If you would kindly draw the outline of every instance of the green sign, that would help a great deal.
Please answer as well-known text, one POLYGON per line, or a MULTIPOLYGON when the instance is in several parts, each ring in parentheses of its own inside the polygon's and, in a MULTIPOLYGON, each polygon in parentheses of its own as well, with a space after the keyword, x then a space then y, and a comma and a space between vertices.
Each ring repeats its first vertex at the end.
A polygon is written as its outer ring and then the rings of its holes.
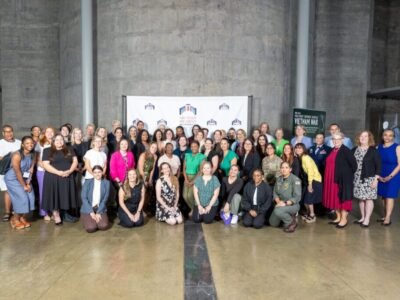
POLYGON ((303 125, 307 131, 306 135, 310 137, 315 137, 316 134, 320 132, 325 132, 326 112, 313 110, 305 109, 294 108, 293 113, 293 133, 295 133, 295 127, 298 125, 303 125))

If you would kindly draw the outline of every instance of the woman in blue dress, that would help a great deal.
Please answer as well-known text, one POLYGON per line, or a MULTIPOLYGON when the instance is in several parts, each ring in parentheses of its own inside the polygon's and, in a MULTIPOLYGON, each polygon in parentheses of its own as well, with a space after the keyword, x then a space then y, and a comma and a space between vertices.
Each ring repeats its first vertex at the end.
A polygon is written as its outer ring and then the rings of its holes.
POLYGON ((18 230, 30 227, 31 225, 26 219, 26 214, 34 210, 34 205, 35 197, 31 183, 31 178, 34 163, 32 151, 34 146, 34 142, 31 136, 25 136, 22 140, 20 150, 13 153, 12 155, 10 168, 5 175, 5 182, 13 205, 14 215, 11 221, 11 226, 18 230))
POLYGON ((378 186, 378 195, 382 197, 384 212, 384 217, 377 221, 382 223, 383 226, 391 226, 391 216, 394 205, 394 200, 398 197, 400 186, 400 146, 394 142, 394 132, 390 129, 385 129, 382 138, 383 140, 383 144, 379 145, 378 148, 382 163, 382 169, 380 179, 378 186))

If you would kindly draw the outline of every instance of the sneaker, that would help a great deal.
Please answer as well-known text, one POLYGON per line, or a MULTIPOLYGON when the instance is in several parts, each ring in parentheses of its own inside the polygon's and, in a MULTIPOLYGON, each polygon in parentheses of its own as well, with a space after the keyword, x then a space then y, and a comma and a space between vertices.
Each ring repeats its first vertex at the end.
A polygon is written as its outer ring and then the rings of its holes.
POLYGON ((225 225, 229 225, 231 222, 231 218, 232 220, 231 214, 227 215, 222 211, 220 211, 220 216, 223 221, 225 225))
POLYGON ((231 219, 231 225, 236 225, 238 222, 238 215, 233 215, 231 219))
POLYGON ((315 215, 313 216, 307 216, 309 217, 305 220, 303 220, 307 223, 315 223, 316 221, 316 216, 315 215))

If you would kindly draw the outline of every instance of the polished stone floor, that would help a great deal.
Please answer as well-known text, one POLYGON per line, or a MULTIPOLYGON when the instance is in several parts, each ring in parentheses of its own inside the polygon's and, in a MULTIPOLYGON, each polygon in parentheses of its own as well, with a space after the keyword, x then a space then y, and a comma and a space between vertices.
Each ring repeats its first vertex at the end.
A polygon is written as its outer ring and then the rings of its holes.
POLYGON ((260 230, 246 229, 240 225, 227 227, 219 223, 208 225, 198 225, 188 222, 184 225, 172 227, 150 219, 144 227, 130 230, 122 228, 115 224, 109 231, 90 234, 84 232, 80 223, 66 223, 59 228, 52 223, 47 224, 41 220, 34 222, 32 228, 16 232, 6 223, 0 223, 0 299, 203 299, 400 299, 400 223, 395 221, 391 227, 384 227, 374 222, 367 230, 352 224, 343 230, 339 230, 327 224, 327 219, 320 219, 314 224, 301 224, 295 234, 286 234, 280 229, 267 227, 260 230))

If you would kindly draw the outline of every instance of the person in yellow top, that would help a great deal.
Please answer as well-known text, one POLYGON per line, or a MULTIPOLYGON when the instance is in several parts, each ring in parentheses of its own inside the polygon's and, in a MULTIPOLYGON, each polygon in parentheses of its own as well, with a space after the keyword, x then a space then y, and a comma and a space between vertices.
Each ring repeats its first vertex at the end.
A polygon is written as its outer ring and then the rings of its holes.
MULTIPOLYGON (((308 155, 306 147, 303 143, 298 143, 295 147, 295 154, 301 162, 301 167, 306 179, 302 179, 307 181, 307 187, 303 194, 303 198, 304 204, 307 210, 307 214, 301 218, 307 223, 312 223, 316 222, 316 217, 314 211, 314 204, 319 204, 322 200, 322 194, 323 190, 322 181, 322 177, 313 159, 308 155)), ((305 182, 302 184, 305 185, 305 182)))

